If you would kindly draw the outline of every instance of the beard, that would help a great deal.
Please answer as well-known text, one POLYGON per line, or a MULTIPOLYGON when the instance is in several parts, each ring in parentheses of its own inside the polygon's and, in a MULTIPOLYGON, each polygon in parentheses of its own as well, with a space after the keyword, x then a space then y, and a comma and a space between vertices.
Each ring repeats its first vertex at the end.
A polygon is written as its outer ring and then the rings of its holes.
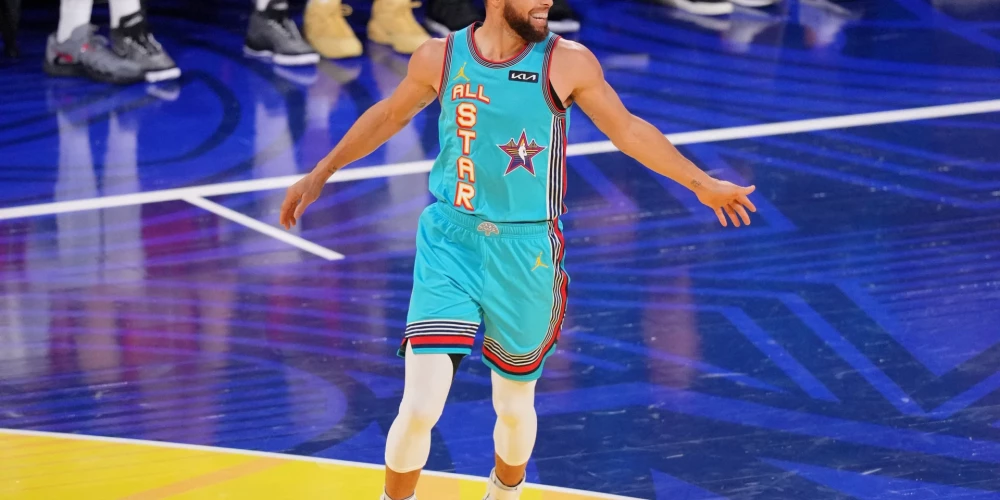
POLYGON ((531 19, 529 15, 521 16, 517 13, 509 3, 505 2, 503 14, 504 18, 508 25, 516 34, 529 43, 538 43, 544 41, 548 35, 548 27, 538 29, 531 24, 531 19))

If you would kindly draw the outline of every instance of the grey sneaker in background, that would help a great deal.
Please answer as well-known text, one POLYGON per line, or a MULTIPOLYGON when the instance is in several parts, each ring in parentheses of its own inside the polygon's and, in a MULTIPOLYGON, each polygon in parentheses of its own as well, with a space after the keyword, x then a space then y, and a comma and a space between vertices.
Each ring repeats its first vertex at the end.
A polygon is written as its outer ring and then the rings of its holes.
POLYGON ((127 84, 143 81, 144 77, 142 69, 138 64, 123 58, 108 49, 106 39, 95 34, 97 27, 86 24, 75 29, 66 41, 59 43, 54 32, 48 39, 43 67, 46 73, 52 76, 67 77, 75 77, 86 76, 98 81, 117 84, 127 84))
POLYGON ((181 77, 181 71, 172 59, 149 31, 145 17, 141 11, 121 18, 118 28, 111 29, 111 48, 118 56, 133 62, 142 69, 145 80, 152 83, 175 79, 181 77))
POLYGON ((262 12, 255 9, 251 16, 247 33, 244 50, 246 54, 272 60, 276 64, 289 66, 318 64, 320 56, 303 38, 294 22, 289 18, 287 0, 271 0, 266 10, 262 12))

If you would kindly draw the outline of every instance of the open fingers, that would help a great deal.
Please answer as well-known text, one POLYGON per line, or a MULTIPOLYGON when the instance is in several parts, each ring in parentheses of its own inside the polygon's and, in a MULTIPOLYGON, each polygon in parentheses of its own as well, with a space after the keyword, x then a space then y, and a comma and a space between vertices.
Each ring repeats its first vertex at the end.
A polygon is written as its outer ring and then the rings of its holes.
POLYGON ((726 213, 732 221, 735 227, 740 227, 741 225, 740 220, 729 204, 723 207, 726 213))
POLYGON ((737 199, 738 203, 747 208, 752 212, 756 212, 756 207, 749 199, 746 195, 740 195, 737 199))
POLYGON ((723 213, 721 208, 716 208, 714 209, 716 216, 717 214, 718 219, 723 227, 725 227, 728 225, 725 217, 723 213))
POLYGON ((734 202, 729 205, 740 217, 745 225, 750 225, 751 221, 749 216, 747 212, 741 204, 734 202))
POLYGON ((289 193, 289 194, 281 205, 279 221, 281 225, 288 229, 295 225, 297 217, 293 217, 293 212, 295 211, 299 201, 299 197, 289 193))
POLYGON ((294 217, 296 220, 300 219, 306 208, 316 199, 310 198, 305 194, 299 201, 294 211, 294 217))

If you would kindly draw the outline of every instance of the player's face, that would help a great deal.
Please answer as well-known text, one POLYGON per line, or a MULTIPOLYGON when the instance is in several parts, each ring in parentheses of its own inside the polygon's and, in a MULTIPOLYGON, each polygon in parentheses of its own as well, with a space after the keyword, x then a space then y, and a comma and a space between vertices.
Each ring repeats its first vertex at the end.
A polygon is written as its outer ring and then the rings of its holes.
POLYGON ((548 13, 551 6, 551 0, 504 0, 504 7, 503 12, 505 20, 512 30, 526 41, 536 43, 544 41, 548 34, 548 13))

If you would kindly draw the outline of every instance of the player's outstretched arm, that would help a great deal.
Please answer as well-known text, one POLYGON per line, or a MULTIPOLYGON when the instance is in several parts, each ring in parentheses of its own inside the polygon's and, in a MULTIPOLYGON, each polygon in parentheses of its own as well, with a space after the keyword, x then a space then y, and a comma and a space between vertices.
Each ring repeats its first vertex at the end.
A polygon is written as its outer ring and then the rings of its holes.
POLYGON ((738 228, 742 223, 751 224, 747 210, 757 211, 747 196, 754 191, 754 186, 742 187, 712 178, 682 155, 659 130, 649 123, 629 112, 613 89, 606 81, 601 67, 595 56, 582 45, 561 39, 552 58, 551 78, 556 88, 572 89, 571 97, 616 147, 648 168, 685 186, 695 192, 701 202, 713 210, 723 226, 727 225, 726 214, 738 228))
POLYGON ((279 221, 287 230, 295 225, 307 207, 319 197, 323 186, 334 173, 345 166, 366 156, 382 145, 409 123, 412 118, 436 98, 446 43, 441 39, 430 39, 411 56, 407 74, 391 95, 365 111, 328 155, 318 162, 313 171, 289 188, 281 208, 279 221))

